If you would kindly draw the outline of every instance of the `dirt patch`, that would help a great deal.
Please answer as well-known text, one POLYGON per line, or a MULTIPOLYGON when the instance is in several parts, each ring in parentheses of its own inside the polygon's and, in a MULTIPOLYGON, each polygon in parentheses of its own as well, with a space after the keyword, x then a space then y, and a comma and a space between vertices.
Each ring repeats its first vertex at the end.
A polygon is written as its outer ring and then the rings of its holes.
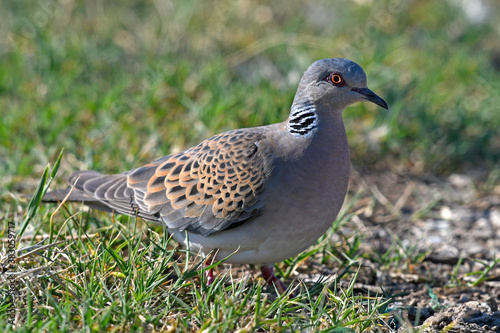
POLYGON ((359 194, 354 209, 360 213, 341 229, 344 234, 359 232, 364 236, 360 249, 364 253, 387 253, 395 243, 399 244, 399 252, 407 250, 408 260, 401 263, 401 267, 381 267, 373 257, 367 256, 359 276, 357 288, 363 293, 367 291, 397 295, 388 310, 395 311, 391 324, 393 331, 406 332, 412 327, 418 327, 426 332, 500 332, 500 266, 493 261, 500 256, 500 185, 488 184, 487 174, 479 172, 463 175, 453 175, 446 178, 425 177, 419 178, 396 175, 390 172, 366 175, 353 172, 350 188, 351 195, 359 194))

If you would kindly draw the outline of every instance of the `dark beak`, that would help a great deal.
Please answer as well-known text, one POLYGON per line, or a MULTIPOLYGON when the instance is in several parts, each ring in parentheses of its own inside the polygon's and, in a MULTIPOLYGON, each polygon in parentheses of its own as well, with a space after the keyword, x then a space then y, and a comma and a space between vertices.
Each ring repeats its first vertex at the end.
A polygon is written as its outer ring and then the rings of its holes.
POLYGON ((388 109, 388 105, 387 104, 384 100, 369 89, 367 88, 359 88, 353 87, 352 90, 360 94, 368 101, 372 102, 377 105, 383 108, 388 109))

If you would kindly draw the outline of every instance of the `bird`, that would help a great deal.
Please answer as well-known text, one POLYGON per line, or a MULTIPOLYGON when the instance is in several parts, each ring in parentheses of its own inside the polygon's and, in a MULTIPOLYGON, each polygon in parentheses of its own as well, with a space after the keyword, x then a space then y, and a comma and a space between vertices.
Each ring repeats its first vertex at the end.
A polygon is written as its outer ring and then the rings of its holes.
MULTIPOLYGON (((367 87, 366 74, 356 62, 342 58, 328 58, 315 61, 310 65, 301 78, 287 118, 284 122, 257 127, 236 129, 213 136, 186 150, 171 154, 145 165, 119 174, 102 174, 96 171, 78 171, 71 174, 68 180, 70 187, 46 193, 44 201, 80 202, 95 209, 138 217, 163 224, 169 233, 182 245, 206 258, 204 265, 208 267, 216 260, 225 259, 225 263, 259 265, 264 280, 282 294, 288 288, 274 273, 274 265, 298 254, 316 242, 332 224, 340 210, 347 192, 350 168, 350 153, 342 115, 344 109, 353 103, 368 101, 388 110, 387 103, 367 87)), ((208 285, 215 280, 212 268, 206 271, 208 285)))

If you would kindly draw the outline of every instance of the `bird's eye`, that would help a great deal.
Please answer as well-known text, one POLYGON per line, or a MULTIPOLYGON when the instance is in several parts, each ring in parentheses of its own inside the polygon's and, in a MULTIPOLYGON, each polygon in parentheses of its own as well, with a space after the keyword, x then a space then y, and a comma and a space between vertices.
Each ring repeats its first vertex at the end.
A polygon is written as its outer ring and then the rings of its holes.
POLYGON ((336 85, 341 84, 343 80, 341 76, 338 74, 332 74, 330 79, 332 83, 336 85))

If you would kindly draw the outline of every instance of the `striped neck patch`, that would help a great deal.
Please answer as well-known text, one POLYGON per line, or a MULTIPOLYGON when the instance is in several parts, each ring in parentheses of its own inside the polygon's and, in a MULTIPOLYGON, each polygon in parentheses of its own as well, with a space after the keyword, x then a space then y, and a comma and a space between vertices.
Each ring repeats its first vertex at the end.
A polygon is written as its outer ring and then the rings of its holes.
POLYGON ((314 105, 307 101, 308 102, 297 104, 292 104, 291 111, 289 119, 287 123, 287 129, 290 133, 302 136, 307 136, 317 127, 319 119, 316 113, 316 109, 314 105))

